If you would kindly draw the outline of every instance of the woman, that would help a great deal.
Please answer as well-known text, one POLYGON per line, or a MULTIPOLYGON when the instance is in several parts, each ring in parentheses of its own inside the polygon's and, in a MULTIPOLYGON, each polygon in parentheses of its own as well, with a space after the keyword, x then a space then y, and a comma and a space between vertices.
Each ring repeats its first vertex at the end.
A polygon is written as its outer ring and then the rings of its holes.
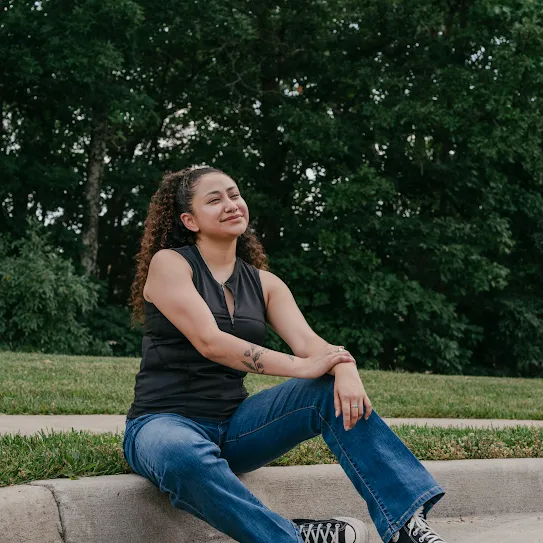
POLYGON ((426 514, 445 492, 375 412, 361 382, 353 356, 340 346, 331 345, 310 329, 285 283, 267 269, 265 252, 249 224, 249 211, 236 183, 221 170, 205 167, 167 174, 152 199, 145 224, 132 291, 132 306, 136 320, 145 317, 141 367, 136 379, 134 400, 128 414, 123 447, 126 460, 135 472, 149 479, 164 492, 168 492, 173 506, 193 514, 235 540, 248 543, 314 542, 351 543, 365 541, 366 527, 356 519, 344 517, 321 520, 283 518, 262 504, 235 475, 261 468, 299 443, 321 434, 365 502, 382 540, 397 543, 444 543, 426 522, 426 514), (242 381, 248 372, 293 378, 249 397, 242 381), (277 352, 263 347, 267 323, 286 341, 295 355, 277 352))

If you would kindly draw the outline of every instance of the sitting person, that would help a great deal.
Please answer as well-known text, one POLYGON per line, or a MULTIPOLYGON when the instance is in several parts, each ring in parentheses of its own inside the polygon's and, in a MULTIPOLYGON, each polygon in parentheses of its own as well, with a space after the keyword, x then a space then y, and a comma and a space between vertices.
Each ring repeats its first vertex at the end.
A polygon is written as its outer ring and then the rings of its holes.
POLYGON ((173 507, 189 512, 237 541, 248 543, 359 543, 366 540, 366 526, 359 520, 342 516, 326 519, 286 519, 265 506, 236 476, 265 466, 303 441, 321 435, 366 504, 382 541, 397 543, 445 543, 427 524, 426 514, 444 494, 444 490, 372 408, 352 356, 342 346, 329 344, 309 327, 285 282, 267 270, 266 255, 249 223, 249 211, 236 183, 219 169, 205 167, 168 174, 152 198, 144 228, 132 293, 132 306, 136 319, 144 318, 141 367, 136 377, 135 396, 127 416, 123 450, 130 467, 169 495, 173 507), (248 372, 292 378, 250 397, 242 382, 248 372), (263 348, 267 323, 287 342, 294 355, 263 348))

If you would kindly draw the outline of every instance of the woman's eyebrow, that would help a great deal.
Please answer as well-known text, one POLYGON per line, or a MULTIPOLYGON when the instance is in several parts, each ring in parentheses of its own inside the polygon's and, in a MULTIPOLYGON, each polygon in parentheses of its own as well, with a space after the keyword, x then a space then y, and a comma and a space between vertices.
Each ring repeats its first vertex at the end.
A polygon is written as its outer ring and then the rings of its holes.
MULTIPOLYGON (((206 194, 205 197, 206 197, 212 194, 220 194, 220 191, 216 190, 215 191, 211 191, 206 194)), ((228 191, 233 189, 237 189, 237 187, 236 186, 232 186, 225 189, 228 191)))

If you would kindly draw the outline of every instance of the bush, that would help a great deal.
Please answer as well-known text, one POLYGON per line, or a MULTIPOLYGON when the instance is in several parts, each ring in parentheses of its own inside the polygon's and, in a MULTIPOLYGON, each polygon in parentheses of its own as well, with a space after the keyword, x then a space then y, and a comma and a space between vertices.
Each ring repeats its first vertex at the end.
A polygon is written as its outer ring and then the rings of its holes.
POLYGON ((103 306, 102 303, 85 317, 85 324, 88 326, 95 341, 86 354, 94 356, 101 356, 105 354, 109 356, 116 356, 141 357, 141 343, 142 335, 140 327, 134 329, 131 325, 130 312, 128 308, 119 306, 109 305, 104 301, 103 306), (107 353, 102 351, 107 350, 107 353))
POLYGON ((28 228, 24 237, 14 240, 4 235, 0 235, 0 335, 4 347, 12 350, 37 351, 56 353, 85 354, 93 345, 96 349, 96 342, 92 337, 87 326, 82 321, 82 316, 97 306, 98 288, 90 279, 76 275, 72 262, 62 256, 61 252, 50 244, 49 237, 40 224, 34 219, 28 219, 28 228))

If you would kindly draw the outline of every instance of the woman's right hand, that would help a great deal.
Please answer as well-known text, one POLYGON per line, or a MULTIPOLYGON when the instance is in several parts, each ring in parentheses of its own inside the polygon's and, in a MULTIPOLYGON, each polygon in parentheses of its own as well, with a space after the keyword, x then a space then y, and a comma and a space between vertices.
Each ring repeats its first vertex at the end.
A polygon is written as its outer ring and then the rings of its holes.
POLYGON ((306 378, 317 378, 327 373, 331 368, 340 363, 356 363, 355 359, 352 356, 347 350, 338 351, 338 346, 326 345, 321 352, 306 358, 302 358, 302 368, 299 377, 306 378))

